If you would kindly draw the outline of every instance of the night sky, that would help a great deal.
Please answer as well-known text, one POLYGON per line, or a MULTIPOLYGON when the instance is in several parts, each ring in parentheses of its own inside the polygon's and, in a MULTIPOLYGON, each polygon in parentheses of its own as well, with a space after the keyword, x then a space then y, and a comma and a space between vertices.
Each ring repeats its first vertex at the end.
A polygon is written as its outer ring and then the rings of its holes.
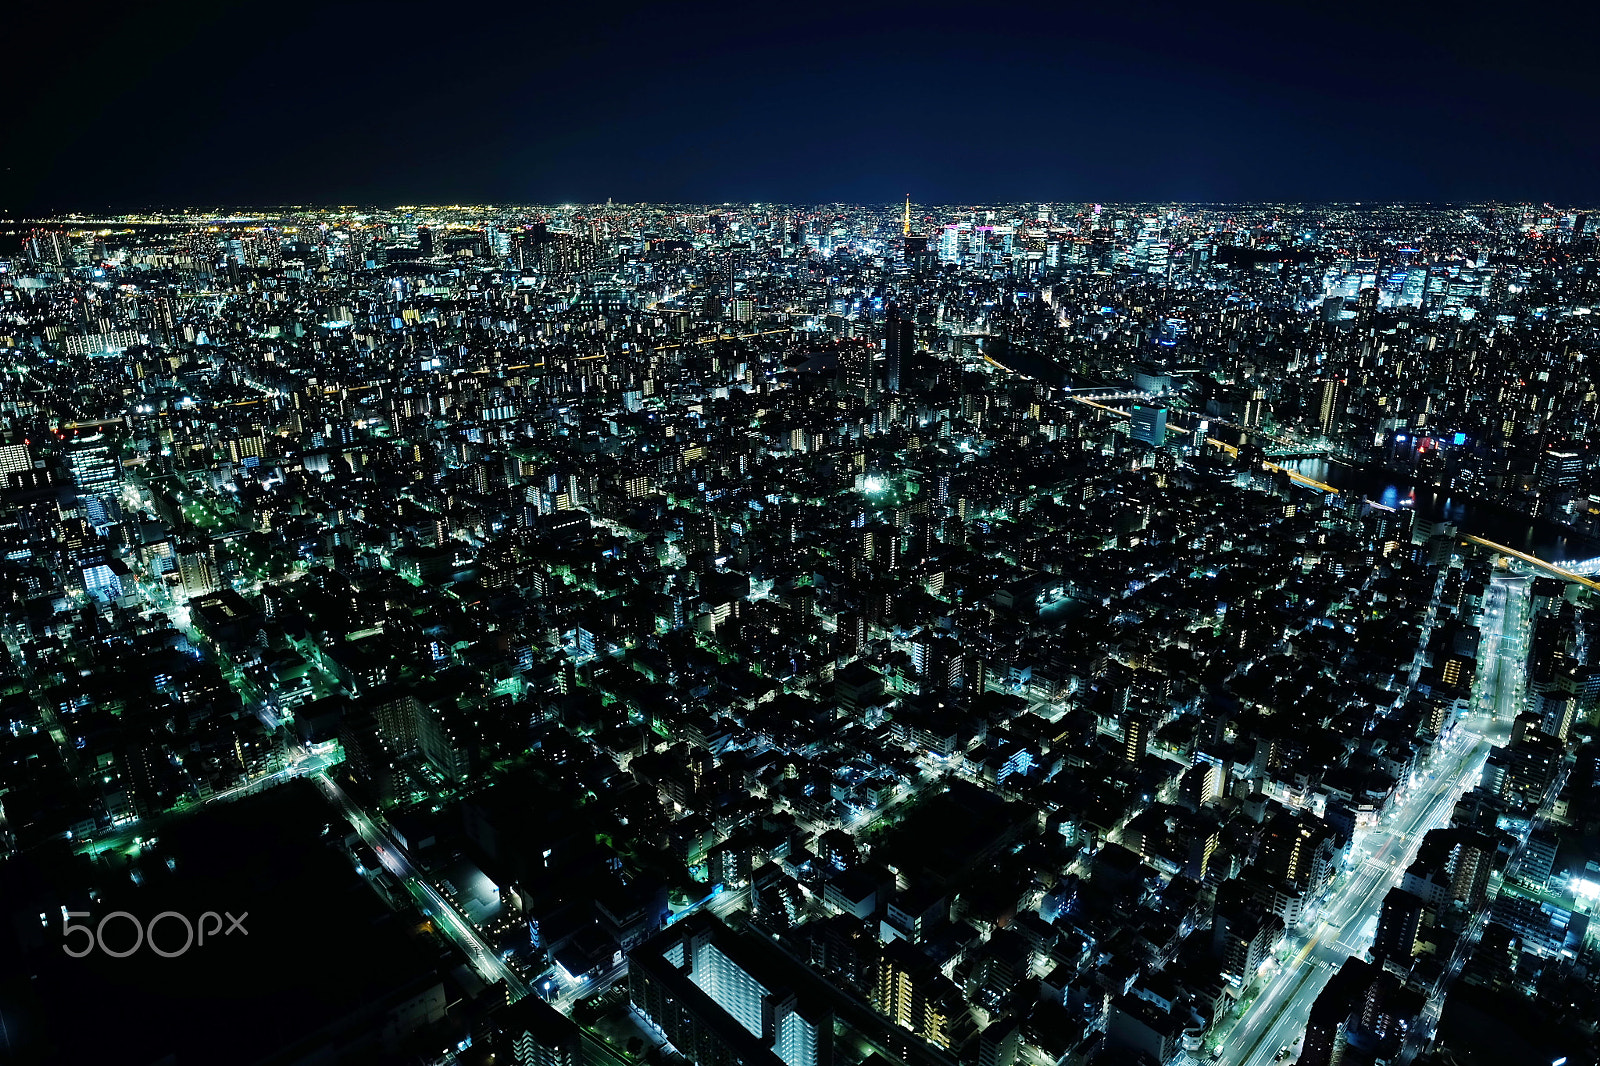
POLYGON ((1111 0, 1102 3, 572 4, 213 2, 51 3, 26 7, 27 29, 7 47, 0 213, 14 217, 49 210, 314 203, 849 201, 947 203, 1011 200, 1537 200, 1593 204, 1600 164, 1600 81, 1594 74, 1600 14, 1563 18, 1537 4, 1193 3, 1111 0))

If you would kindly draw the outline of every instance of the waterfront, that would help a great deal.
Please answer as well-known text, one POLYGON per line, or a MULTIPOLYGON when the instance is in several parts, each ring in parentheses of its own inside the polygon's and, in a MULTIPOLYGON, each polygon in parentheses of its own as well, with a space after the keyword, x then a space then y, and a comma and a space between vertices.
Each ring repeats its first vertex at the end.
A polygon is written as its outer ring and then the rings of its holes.
POLYGON ((1412 486, 1387 471, 1357 467, 1337 460, 1307 459, 1284 464, 1286 469, 1391 507, 1412 507, 1422 516, 1454 522, 1460 531, 1512 547, 1550 561, 1577 561, 1600 556, 1600 541, 1554 522, 1529 517, 1488 502, 1437 494, 1412 486))

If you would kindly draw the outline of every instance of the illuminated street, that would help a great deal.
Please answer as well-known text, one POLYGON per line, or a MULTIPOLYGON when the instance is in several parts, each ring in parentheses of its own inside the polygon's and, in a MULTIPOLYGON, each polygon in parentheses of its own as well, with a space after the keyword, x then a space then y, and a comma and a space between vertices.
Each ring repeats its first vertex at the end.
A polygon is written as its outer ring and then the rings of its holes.
POLYGON ((484 979, 491 982, 504 981, 513 1000, 529 993, 528 984, 497 956, 465 918, 414 867, 392 838, 351 802, 341 789, 324 773, 315 775, 317 785, 342 816, 346 818, 365 842, 377 852, 385 868, 405 885, 428 914, 434 918, 440 931, 458 947, 484 979))
POLYGON ((1371 832, 1358 833, 1346 871, 1337 878, 1313 927, 1294 930, 1287 942, 1291 960, 1271 976, 1265 989, 1228 1035, 1221 1060, 1233 1066, 1258 1066, 1273 1062, 1281 1045, 1298 1042, 1314 1000, 1345 958, 1367 951, 1382 899, 1397 882, 1428 830, 1445 824, 1460 793, 1476 784, 1491 747, 1505 742, 1511 720, 1519 710, 1522 663, 1526 655, 1523 631, 1528 586, 1525 578, 1499 575, 1493 587, 1494 603, 1486 614, 1492 622, 1484 659, 1493 665, 1479 677, 1478 691, 1486 697, 1424 769, 1421 784, 1371 832))

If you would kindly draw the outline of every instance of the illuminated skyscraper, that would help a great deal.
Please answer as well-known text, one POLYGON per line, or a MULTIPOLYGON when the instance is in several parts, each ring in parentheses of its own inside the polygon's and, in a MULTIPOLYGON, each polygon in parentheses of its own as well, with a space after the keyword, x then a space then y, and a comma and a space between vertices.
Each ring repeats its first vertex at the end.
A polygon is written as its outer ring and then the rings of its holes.
POLYGON ((915 324, 913 320, 902 315, 897 305, 890 303, 887 310, 885 331, 886 371, 886 387, 891 392, 900 392, 903 367, 910 361, 913 349, 915 324))
POLYGON ((1244 404, 1240 421, 1244 426, 1252 428, 1259 427, 1262 422, 1266 408, 1265 390, 1260 388, 1253 388, 1250 392, 1244 404))
POLYGON ((1345 390, 1344 381, 1337 379, 1324 379, 1319 382, 1317 421, 1319 432, 1325 436, 1329 435, 1341 420, 1345 401, 1345 390))
POLYGON ((1166 430, 1167 408, 1159 406, 1135 404, 1131 414, 1131 438, 1161 448, 1166 442, 1166 430))
POLYGON ((84 511, 97 526, 106 525, 115 509, 112 503, 120 484, 120 465, 110 451, 109 445, 99 433, 73 443, 67 454, 68 464, 84 511))
POLYGON ((940 263, 951 264, 959 264, 961 260, 961 227, 955 224, 945 225, 940 240, 939 257, 940 263))
POLYGON ((1582 474, 1584 465, 1582 453, 1567 449, 1549 449, 1543 455, 1540 462, 1540 487, 1543 492, 1558 492, 1576 487, 1582 474))

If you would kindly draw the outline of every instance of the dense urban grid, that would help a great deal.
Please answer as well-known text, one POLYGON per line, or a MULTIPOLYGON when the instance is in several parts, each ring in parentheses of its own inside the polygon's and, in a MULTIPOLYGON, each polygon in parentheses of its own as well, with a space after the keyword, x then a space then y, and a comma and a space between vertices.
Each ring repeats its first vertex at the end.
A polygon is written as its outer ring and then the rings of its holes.
POLYGON ((523 1064, 585 1066, 1073 1066, 1080 1064, 1594 1063, 1600 957, 1589 921, 1600 895, 1599 584, 1600 250, 1585 212, 1542 205, 917 205, 295 208, 16 222, 0 238, 0 633, 0 954, 19 963, 0 987, 0 1041, 18 1062, 523 1064), (250 902, 249 928, 225 937, 202 917, 250 902))

